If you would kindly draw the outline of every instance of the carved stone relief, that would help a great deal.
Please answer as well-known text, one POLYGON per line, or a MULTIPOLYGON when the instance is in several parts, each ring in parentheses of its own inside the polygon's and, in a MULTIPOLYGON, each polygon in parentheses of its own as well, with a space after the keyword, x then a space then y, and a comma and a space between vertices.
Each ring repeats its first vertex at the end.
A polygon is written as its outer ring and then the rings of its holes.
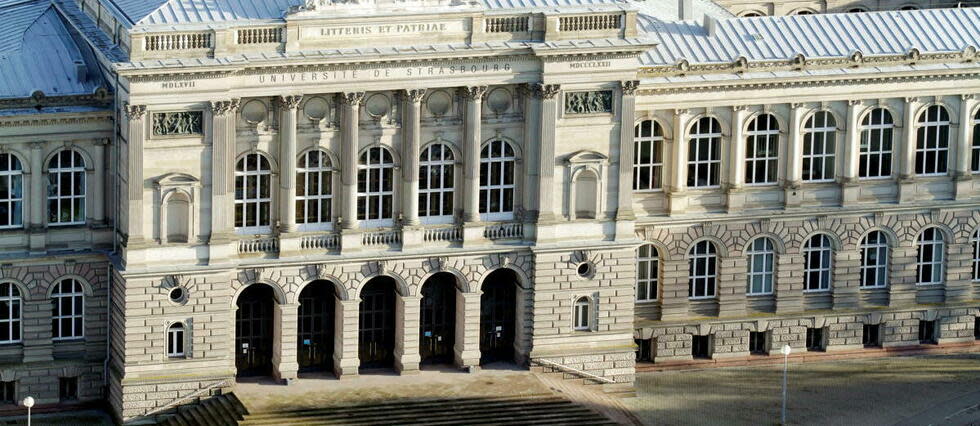
POLYGON ((158 136, 171 136, 198 135, 202 134, 202 111, 188 111, 186 112, 153 113, 153 135, 158 136))
POLYGON ((581 114, 612 113, 612 104, 613 98, 612 91, 603 91, 571 92, 565 94, 565 114, 581 114))

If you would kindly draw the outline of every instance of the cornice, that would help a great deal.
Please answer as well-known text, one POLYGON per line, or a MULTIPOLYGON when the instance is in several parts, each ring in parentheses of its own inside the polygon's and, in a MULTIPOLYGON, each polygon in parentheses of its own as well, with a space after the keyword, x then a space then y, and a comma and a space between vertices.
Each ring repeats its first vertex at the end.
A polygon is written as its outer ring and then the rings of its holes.
POLYGON ((22 98, 12 98, 0 99, 0 109, 31 108, 37 108, 63 106, 104 106, 112 103, 112 93, 106 89, 100 87, 94 92, 90 94, 59 96, 48 96, 39 90, 32 93, 30 97, 22 98))
POLYGON ((54 125, 73 125, 89 123, 110 123, 113 118, 111 111, 96 111, 92 112, 73 113, 69 112, 63 113, 41 114, 34 113, 16 116, 6 117, 0 117, 0 127, 36 127, 54 125))

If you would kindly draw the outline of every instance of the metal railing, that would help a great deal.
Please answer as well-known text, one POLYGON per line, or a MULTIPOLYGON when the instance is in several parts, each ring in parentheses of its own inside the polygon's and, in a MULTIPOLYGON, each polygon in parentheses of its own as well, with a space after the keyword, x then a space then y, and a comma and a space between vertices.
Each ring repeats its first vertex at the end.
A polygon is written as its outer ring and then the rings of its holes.
POLYGON ((577 376, 581 378, 595 381, 600 383, 611 384, 617 383, 613 380, 570 367, 553 362, 542 359, 531 359, 531 363, 537 365, 577 376))

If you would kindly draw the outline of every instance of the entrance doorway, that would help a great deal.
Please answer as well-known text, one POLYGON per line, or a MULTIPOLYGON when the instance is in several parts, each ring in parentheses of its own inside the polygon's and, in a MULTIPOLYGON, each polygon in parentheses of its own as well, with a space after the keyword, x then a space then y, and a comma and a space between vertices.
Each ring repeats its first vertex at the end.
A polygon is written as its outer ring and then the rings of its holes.
POLYGON ((500 361, 513 362, 514 356, 517 275, 510 269, 500 269, 491 273, 485 280, 482 286, 481 307, 481 337, 480 341, 481 359, 481 364, 500 361))
POLYGON ((422 364, 452 363, 454 359, 456 299, 456 276, 444 272, 435 274, 427 280, 422 287, 420 341, 420 355, 422 364))
POLYGON ((389 277, 376 277, 369 281, 361 291, 359 323, 359 356, 361 368, 386 368, 393 367, 394 363, 395 331, 395 280, 389 277))
POLYGON ((300 372, 331 370, 334 346, 334 323, 335 293, 334 286, 330 281, 318 280, 307 285, 299 295, 298 330, 298 346, 297 350, 300 372))
POLYGON ((265 284, 252 284, 241 293, 237 302, 235 356, 237 375, 241 377, 264 375, 269 375, 272 371, 272 356, 274 335, 273 330, 273 305, 276 301, 273 289, 265 284))

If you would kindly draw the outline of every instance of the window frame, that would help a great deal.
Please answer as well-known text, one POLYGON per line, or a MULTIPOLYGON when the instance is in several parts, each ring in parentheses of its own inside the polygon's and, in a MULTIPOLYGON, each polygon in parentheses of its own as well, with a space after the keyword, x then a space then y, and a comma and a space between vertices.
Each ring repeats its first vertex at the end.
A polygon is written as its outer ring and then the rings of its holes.
POLYGON ((573 327, 574 331, 590 331, 592 328, 592 304, 590 298, 583 296, 576 299, 573 304, 573 327))
POLYGON ((972 282, 980 282, 980 227, 972 233, 971 242, 973 247, 972 268, 972 282))
POLYGON ((54 154, 48 161, 48 168, 47 173, 48 177, 46 198, 47 206, 47 225, 56 227, 84 225, 87 221, 86 217, 87 211, 87 171, 84 157, 77 151, 73 149, 64 149, 54 154), (60 221, 61 213, 67 206, 73 220, 67 221, 60 221), (64 174, 68 175, 69 189, 68 193, 62 193, 62 178, 64 174), (62 154, 70 153, 67 168, 63 163, 64 159, 62 154), (52 221, 52 205, 56 206, 57 213, 52 221), (79 186, 80 193, 76 193, 74 187, 79 186), (75 205, 76 201, 80 201, 77 210, 75 205), (76 186, 77 181, 82 183, 76 186))
POLYGON ((889 238, 885 232, 878 230, 873 230, 865 235, 861 240, 859 246, 861 259, 859 289, 879 289, 888 287, 890 260, 890 251, 889 238), (875 278, 874 285, 868 285, 866 279, 869 274, 873 274, 875 278), (870 241, 872 236, 876 236, 875 241, 870 241), (873 264, 868 261, 874 258, 873 264))
POLYGON ((494 138, 484 144, 481 148, 480 159, 478 208, 480 220, 488 222, 501 221, 509 221, 514 219, 514 213, 517 202, 517 160, 519 156, 515 145, 501 138, 494 138), (499 203, 499 211, 491 211, 490 199, 496 193, 499 203), (497 183, 491 182, 494 168, 499 168, 497 183), (499 146, 499 156, 495 154, 494 146, 499 146), (507 203, 507 194, 510 194, 510 204, 507 203), (510 183, 506 183, 509 175, 510 183), (508 173, 508 163, 511 165, 508 173), (505 148, 509 148, 510 156, 508 152, 505 148))
POLYGON ((7 224, 5 225, 0 222, 0 230, 20 229, 24 228, 24 181, 23 164, 17 156, 10 152, 0 152, 0 190, 6 191, 6 197, 0 199, 0 205, 6 205, 7 210, 6 219, 7 224))
POLYGON ((322 149, 313 149, 306 152, 297 160, 296 177, 297 182, 295 200, 296 208, 295 219, 298 231, 311 231, 332 230, 334 213, 333 190, 335 169, 330 155, 322 149), (313 222, 308 221, 310 207, 315 207, 317 221, 313 222), (319 166, 310 167, 311 155, 318 155, 319 166), (309 182, 318 181, 316 186, 319 190, 314 193, 309 182))
POLYGON ((894 172, 895 124, 894 118, 888 108, 878 107, 867 112, 862 119, 860 127, 858 178, 862 180, 879 180, 892 178, 894 172), (871 164, 877 164, 878 175, 870 175, 871 164), (871 149, 876 141, 880 149, 876 150, 871 149), (880 172, 887 166, 888 173, 884 175, 880 172), (887 150, 884 148, 887 142, 887 150), (877 162, 872 161, 877 158, 877 162))
POLYGON ((779 184, 779 162, 780 128, 778 120, 773 114, 764 113, 756 116, 749 122, 744 142, 745 158, 745 185, 750 186, 767 186, 779 184), (760 182, 756 182, 754 176, 761 163, 766 178, 760 182), (760 143, 769 147, 768 156, 750 155, 751 154, 758 154, 760 143), (762 124, 766 125, 766 129, 759 129, 762 124))
POLYGON ((716 189, 720 187, 721 162, 722 158, 721 147, 723 136, 721 124, 715 117, 705 116, 694 121, 689 127, 687 138, 688 145, 687 170, 687 187, 695 190, 716 189), (701 151, 701 144, 707 144, 708 159, 704 160, 699 159, 695 154, 701 151), (698 171, 706 171, 707 184, 703 185, 697 183, 701 181, 698 171))
POLYGON ((973 132, 970 153, 971 151, 971 160, 970 173, 975 174, 980 173, 980 109, 978 109, 973 118, 972 123, 973 127, 972 132, 973 132))
POLYGON ((418 209, 418 216, 421 223, 426 224, 444 224, 453 223, 456 206, 456 156, 449 144, 444 142, 435 142, 424 146, 419 155, 418 209), (429 215, 429 210, 423 207, 431 204, 433 200, 438 200, 438 215, 429 215), (441 158, 435 159, 433 149, 436 145, 441 147, 441 158), (435 188, 432 184, 434 178, 440 186, 435 188), (448 212, 446 206, 448 198, 448 212), (427 201, 424 205, 423 200, 427 201))
POLYGON ((838 138, 837 119, 830 111, 821 110, 813 113, 805 120, 801 131, 802 135, 801 158, 801 181, 808 183, 828 183, 836 181, 838 163, 837 158, 838 146, 838 138), (813 165, 816 161, 820 163, 822 172, 819 178, 813 178, 813 165), (820 139, 823 149, 820 154, 814 154, 814 148, 817 143, 816 135, 823 135, 820 139), (818 117, 822 118, 821 123, 817 123, 818 117), (834 149, 828 155, 828 148, 834 149), (808 147, 810 154, 807 155, 808 147))
POLYGON ((661 269, 659 251, 655 245, 647 243, 637 248, 637 278, 636 301, 641 303, 648 302, 654 302, 659 300, 659 293, 660 273, 661 269), (640 299, 640 288, 644 287, 647 297, 640 299), (646 278, 639 272, 646 269, 646 278), (642 249, 649 248, 648 252, 645 256, 642 249))
POLYGON ((172 359, 183 358, 187 358, 186 349, 186 334, 187 327, 184 323, 179 321, 171 324, 167 327, 166 336, 166 347, 167 357, 172 359))
POLYGON ((272 183, 272 169, 271 162, 265 154, 258 152, 250 152, 241 156, 236 162, 234 175, 235 179, 235 209, 234 216, 236 233, 243 234, 267 234, 272 233, 274 189, 272 183), (249 205, 255 205, 254 217, 255 225, 249 225, 249 205), (255 169, 249 169, 249 158, 256 158, 255 169), (269 223, 261 223, 263 209, 265 212, 269 223), (250 191, 250 182, 254 182, 256 190, 250 191), (261 195, 263 188, 267 188, 266 196, 261 195), (239 222, 239 208, 241 212, 241 222, 239 222), (254 197, 249 196, 250 192, 254 192, 254 197))
POLYGON ((750 243, 746 252, 747 259, 746 284, 746 296, 766 296, 774 294, 775 282, 775 272, 776 252, 774 242, 769 238, 764 236, 753 239, 750 243), (754 277, 762 277, 762 291, 754 291, 754 277), (759 271, 754 270, 756 265, 755 259, 760 256, 763 260, 763 270, 759 271), (762 247, 756 247, 759 241, 764 242, 762 247), (766 281, 768 276, 768 286, 766 281))
POLYGON ((357 185, 356 200, 357 218, 362 227, 371 228, 390 227, 394 226, 395 208, 395 196, 396 162, 392 148, 378 145, 369 147, 362 151, 358 158, 357 169, 357 185), (376 204, 377 210, 377 215, 372 215, 370 208, 372 204, 376 204), (375 163, 372 159, 371 152, 380 152, 375 163), (376 180, 378 189, 371 189, 376 180))
POLYGON ((949 112, 945 107, 939 104, 932 104, 920 111, 916 119, 915 128, 915 145, 913 170, 914 176, 930 177, 945 176, 949 174, 951 131, 951 122, 949 112), (931 172, 927 171, 929 153, 936 153, 932 164, 936 169, 931 172), (936 146, 931 148, 927 146, 930 136, 934 136, 936 146), (944 142, 946 146, 939 146, 944 142), (942 171, 939 171, 941 165, 942 171))
POLYGON ((946 264, 946 248, 945 235, 939 227, 932 226, 920 231, 916 238, 916 286, 926 286, 941 285, 945 283, 946 264), (926 267, 930 268, 930 281, 923 281, 923 274, 926 267), (931 259, 925 259, 926 254, 925 247, 931 247, 931 259), (926 240, 923 238, 929 238, 926 234, 931 234, 931 239, 926 240))
POLYGON ((63 341, 84 339, 85 335, 85 289, 81 282, 74 278, 65 278, 56 282, 55 287, 52 292, 50 298, 52 302, 52 341, 63 341), (70 319, 72 335, 65 335, 61 325, 61 320, 70 319), (68 299, 71 307, 71 313, 66 314, 60 311, 63 306, 63 300, 68 299), (70 287, 67 292, 63 288, 66 283, 70 283, 70 287), (80 310, 76 305, 80 305, 80 310))
POLYGON ((713 242, 706 240, 702 240, 695 243, 688 252, 688 261, 689 265, 688 276, 689 300, 708 300, 717 298, 719 259, 717 248, 713 242), (704 262, 703 268, 704 273, 698 273, 699 261, 704 262), (698 286, 702 288, 703 294, 699 296, 697 290, 698 286))
POLYGON ((820 233, 812 236, 807 239, 803 247, 804 263, 804 282, 803 293, 813 293, 830 292, 833 287, 833 271, 834 263, 833 259, 835 251, 833 241, 828 235, 820 233), (811 264, 812 256, 816 256, 820 262, 818 267, 812 269, 811 264), (815 287, 811 282, 811 276, 817 275, 819 280, 815 287), (815 246, 812 244, 816 238, 820 238, 820 246, 815 246), (823 262, 826 257, 827 262, 823 262))
POLYGON ((24 298, 19 286, 10 281, 0 282, 0 306, 6 305, 5 314, 6 318, 0 318, 0 327, 5 327, 8 331, 8 340, 0 340, 0 345, 23 343, 23 318, 24 298), (4 286, 7 286, 6 292, 3 292, 4 286), (14 334, 18 337, 13 338, 14 334))
POLYGON ((663 192, 664 156, 665 136, 663 128, 657 120, 651 119, 642 120, 634 126, 634 150, 632 184, 633 191, 640 193, 663 192), (648 176, 649 188, 640 188, 640 175, 648 176), (649 162, 641 163, 641 151, 649 152, 649 162), (643 125, 649 123, 649 135, 644 134, 645 129, 643 125), (645 143, 648 147, 646 151, 642 149, 645 143))

